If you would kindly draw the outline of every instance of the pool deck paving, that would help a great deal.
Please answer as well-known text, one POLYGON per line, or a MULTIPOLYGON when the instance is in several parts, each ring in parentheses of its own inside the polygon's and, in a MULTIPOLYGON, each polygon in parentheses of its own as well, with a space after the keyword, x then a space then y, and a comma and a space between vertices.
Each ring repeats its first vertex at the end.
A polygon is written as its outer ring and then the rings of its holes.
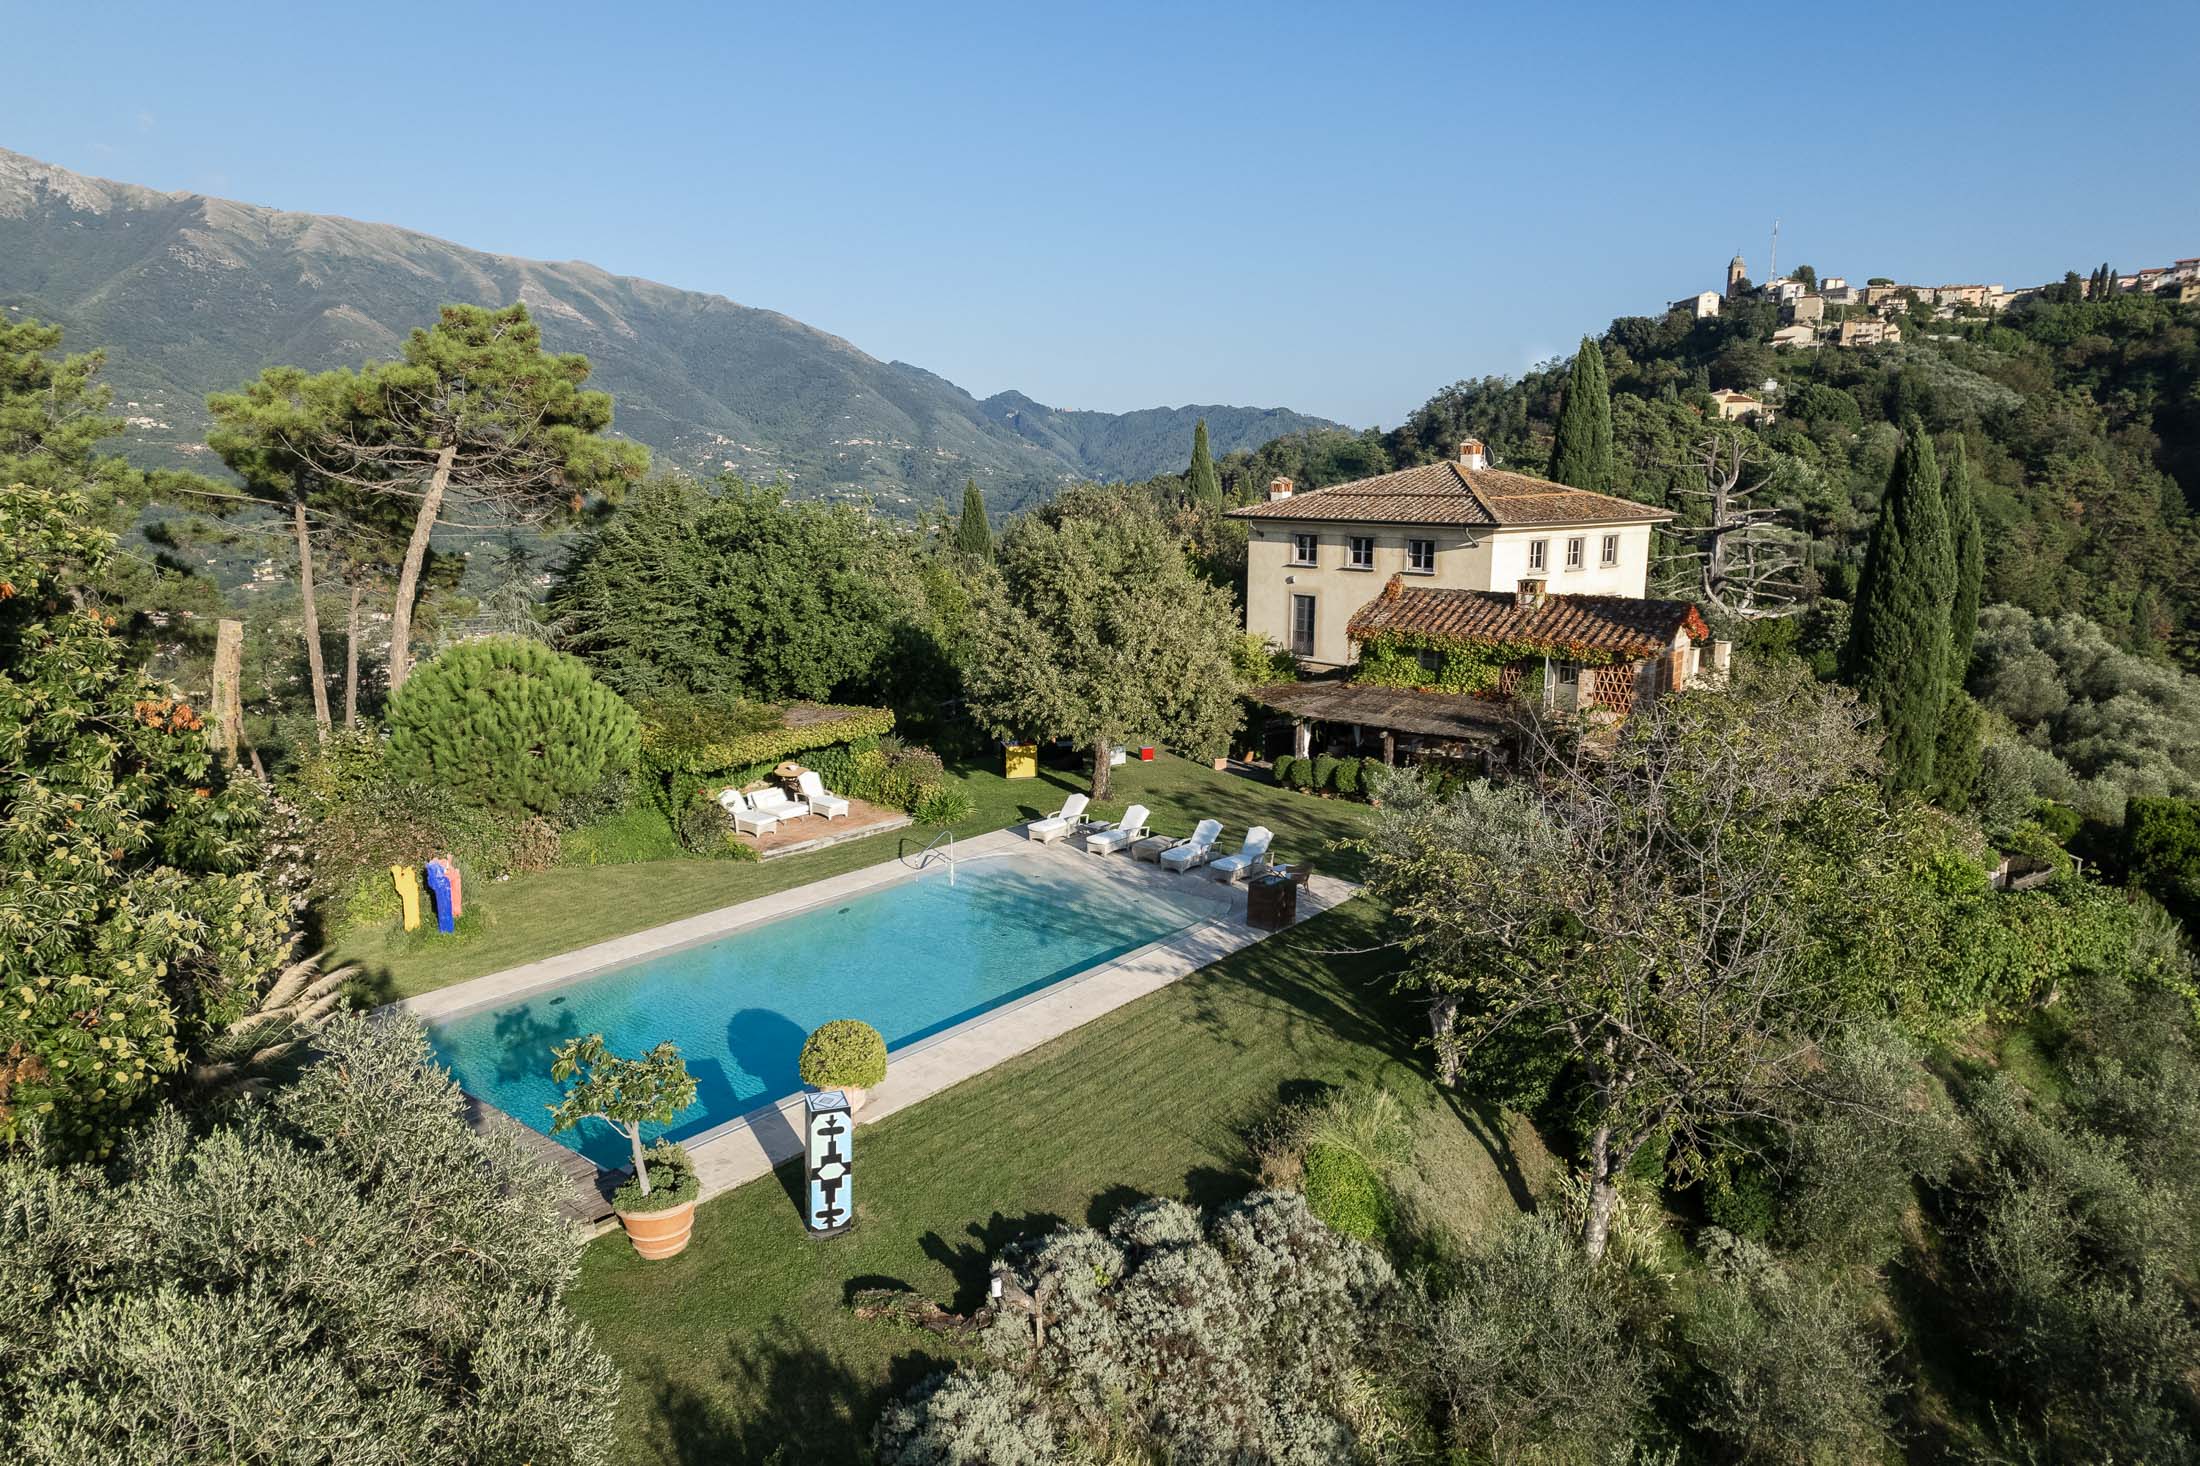
MULTIPOLYGON (((881 1119, 1041 1045, 1250 945, 1271 933, 1245 923, 1246 886, 1223 884, 1201 869, 1178 875, 1119 855, 1089 856, 1072 839, 1048 846, 1027 840, 1018 826, 961 842, 956 861, 999 858, 1075 866, 1150 890, 1155 897, 1208 913, 1177 932, 893 1053, 886 1078, 861 1111, 862 1123, 881 1119)), ((675 948, 688 946, 912 876, 912 862, 894 860, 496 973, 393 1005, 423 1020, 443 1019, 675 948)), ((696 1164, 703 1199, 762 1177, 802 1151, 803 1097, 798 1094, 747 1113, 683 1142, 696 1164)), ((570 1215, 591 1226, 609 1228, 608 1177, 578 1154, 528 1129, 546 1158, 575 1179, 570 1215)), ((1315 874, 1299 894, 1299 919, 1330 909, 1359 892, 1354 883, 1315 874)), ((476 1122, 491 1123, 502 1113, 475 1098, 476 1122)))

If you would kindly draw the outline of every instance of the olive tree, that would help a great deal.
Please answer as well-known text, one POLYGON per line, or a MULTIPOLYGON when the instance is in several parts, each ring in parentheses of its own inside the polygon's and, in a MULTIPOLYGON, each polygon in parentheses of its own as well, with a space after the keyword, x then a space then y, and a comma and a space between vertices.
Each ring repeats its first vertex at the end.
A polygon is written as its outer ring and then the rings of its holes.
POLYGON ((980 592, 965 687, 972 711, 998 736, 1019 740, 1035 736, 1070 738, 1093 750, 1092 798, 1107 797, 1110 748, 1120 739, 1155 736, 1199 758, 1221 753, 1239 720, 1232 656, 1240 634, 1230 596, 1194 575, 1175 541, 1151 510, 1119 494, 1085 489, 1019 519, 995 547, 996 574, 980 592))
POLYGON ((1589 1189, 1581 1240, 1592 1258, 1603 1255, 1623 1171, 1644 1147, 1670 1139, 1682 1167, 1701 1157, 1715 1130, 1771 1117, 1773 1095, 1809 1062, 1812 1043, 1840 1011, 1814 947, 1844 886, 1803 835, 1820 824, 1867 828, 1882 817, 1856 701, 1789 664, 1738 678, 1732 687, 1673 694, 1639 710, 1608 742, 1579 738, 1561 721, 1530 721, 1528 779, 1504 788, 1477 781, 1449 800, 1414 770, 1378 776, 1382 813, 1368 842, 1371 886, 1404 920, 1410 982, 1429 992, 1440 1061, 1501 1036, 1556 1043, 1579 1076, 1589 1189))
POLYGON ((197 1133, 168 1109, 128 1139, 112 1167, 52 1170, 26 1160, 0 1161, 0 1458, 30 1466, 97 1461, 344 1463, 348 1466, 510 1466, 605 1462, 617 1389, 616 1370, 562 1305, 584 1241, 558 1210, 565 1180, 527 1155, 511 1129, 479 1134, 464 1121, 462 1096, 413 1022, 344 1015, 319 1034, 320 1061, 231 1122, 197 1133))

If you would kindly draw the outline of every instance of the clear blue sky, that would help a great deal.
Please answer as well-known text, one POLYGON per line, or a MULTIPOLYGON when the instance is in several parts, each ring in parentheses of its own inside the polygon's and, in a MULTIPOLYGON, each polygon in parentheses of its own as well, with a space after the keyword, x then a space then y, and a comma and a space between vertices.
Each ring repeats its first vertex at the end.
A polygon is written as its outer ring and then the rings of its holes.
POLYGON ((1622 315, 1716 284, 1737 247, 1761 279, 1772 218, 1782 218, 1781 259, 1849 276, 2025 284, 2109 259, 2124 269, 2200 253, 2200 114, 2190 9, 2182 6, 1269 6, 631 5, 10 3, 0 145, 103 177, 405 225, 483 249, 599 265, 776 309, 985 394, 1012 386, 1058 406, 1117 409, 1198 401, 1277 405, 1386 426, 1453 379, 1520 370, 1622 315))

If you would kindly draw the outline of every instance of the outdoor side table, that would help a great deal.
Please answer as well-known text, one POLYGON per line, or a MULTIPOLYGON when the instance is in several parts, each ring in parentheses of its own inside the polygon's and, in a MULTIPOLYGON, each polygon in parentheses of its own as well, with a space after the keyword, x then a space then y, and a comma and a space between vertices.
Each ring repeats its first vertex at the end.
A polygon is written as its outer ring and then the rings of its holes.
POLYGON ((1301 881, 1294 879, 1291 873, 1273 869, 1255 876, 1249 881, 1246 911, 1248 925, 1268 930, 1280 930, 1291 926, 1297 920, 1297 896, 1301 881))
POLYGON ((1162 853, 1187 842, 1175 837, 1153 836, 1135 842, 1131 847, 1132 858, 1158 864, 1162 853))

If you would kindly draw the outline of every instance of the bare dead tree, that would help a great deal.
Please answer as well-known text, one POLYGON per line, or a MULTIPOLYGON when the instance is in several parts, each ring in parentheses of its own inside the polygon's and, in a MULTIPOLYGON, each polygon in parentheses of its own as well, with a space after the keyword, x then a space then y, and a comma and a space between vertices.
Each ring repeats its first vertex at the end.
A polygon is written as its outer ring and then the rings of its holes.
POLYGON ((1747 441, 1741 435, 1710 433, 1696 445, 1692 461, 1700 468, 1704 487, 1678 489, 1681 495, 1704 501, 1709 515, 1703 525, 1674 525, 1667 530, 1685 546, 1669 559, 1671 578, 1686 585, 1685 593, 1731 618, 1750 619, 1785 616, 1800 611, 1804 587, 1800 532, 1781 523, 1779 508, 1753 502, 1770 481, 1751 457, 1747 441))

